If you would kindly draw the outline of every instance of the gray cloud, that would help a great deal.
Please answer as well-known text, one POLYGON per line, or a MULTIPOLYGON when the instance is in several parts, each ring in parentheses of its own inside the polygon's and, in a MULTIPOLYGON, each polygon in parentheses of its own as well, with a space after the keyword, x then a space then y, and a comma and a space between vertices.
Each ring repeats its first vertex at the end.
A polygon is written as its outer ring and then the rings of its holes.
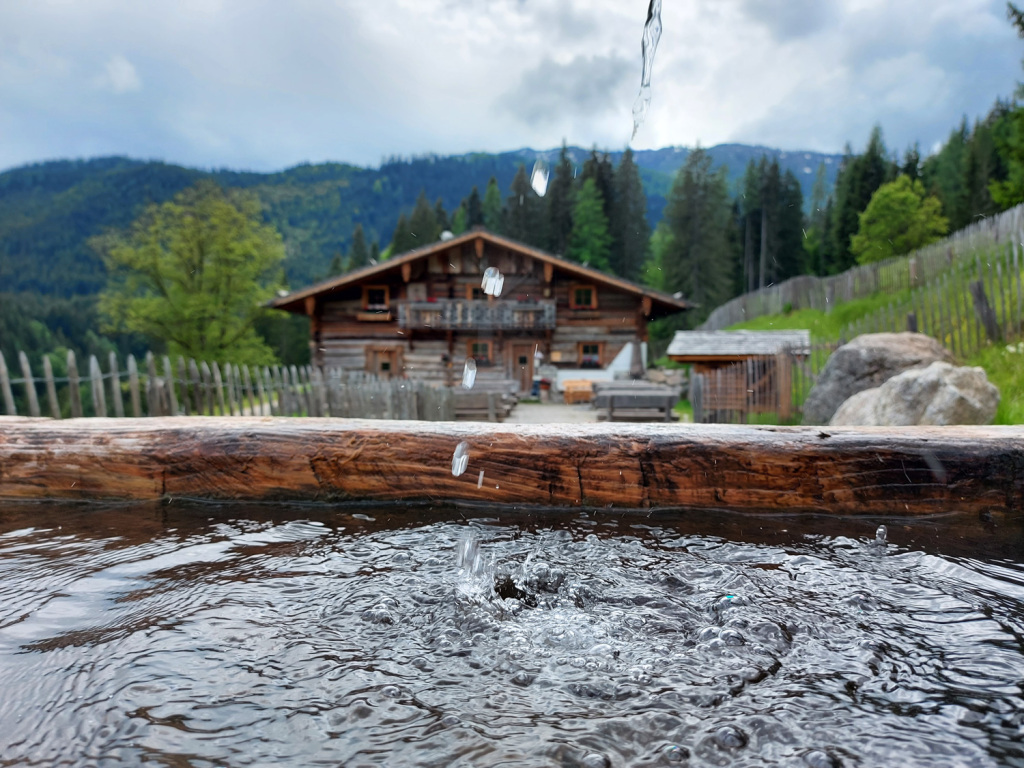
POLYGON ((501 107, 527 125, 552 125, 561 122, 567 114, 580 118, 597 116, 615 109, 618 105, 613 99, 627 92, 623 87, 639 75, 634 65, 614 55, 588 57, 578 56, 566 64, 559 64, 546 57, 534 68, 524 72, 518 85, 499 99, 501 107))
POLYGON ((827 0, 740 0, 740 6, 743 12, 748 18, 768 28, 776 40, 782 42, 816 33, 836 18, 835 5, 827 0))

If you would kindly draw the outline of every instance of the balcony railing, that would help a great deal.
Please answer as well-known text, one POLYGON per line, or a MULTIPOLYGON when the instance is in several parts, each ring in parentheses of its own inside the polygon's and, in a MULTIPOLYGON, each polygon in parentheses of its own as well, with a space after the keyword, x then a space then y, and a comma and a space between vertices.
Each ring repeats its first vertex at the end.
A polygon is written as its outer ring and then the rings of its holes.
POLYGON ((410 329, 469 330, 542 330, 555 328, 556 312, 554 302, 483 301, 463 300, 444 300, 435 302, 409 302, 397 305, 399 327, 410 329))

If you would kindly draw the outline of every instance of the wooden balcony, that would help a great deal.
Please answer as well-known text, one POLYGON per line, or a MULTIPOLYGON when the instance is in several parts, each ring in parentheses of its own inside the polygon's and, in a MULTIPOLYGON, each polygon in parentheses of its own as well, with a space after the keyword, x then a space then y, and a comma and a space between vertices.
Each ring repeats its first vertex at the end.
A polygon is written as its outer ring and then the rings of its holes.
POLYGON ((410 329, 464 330, 543 330, 555 328, 556 313, 554 302, 520 302, 499 299, 495 301, 477 300, 445 300, 434 302, 408 302, 397 305, 399 327, 410 329))

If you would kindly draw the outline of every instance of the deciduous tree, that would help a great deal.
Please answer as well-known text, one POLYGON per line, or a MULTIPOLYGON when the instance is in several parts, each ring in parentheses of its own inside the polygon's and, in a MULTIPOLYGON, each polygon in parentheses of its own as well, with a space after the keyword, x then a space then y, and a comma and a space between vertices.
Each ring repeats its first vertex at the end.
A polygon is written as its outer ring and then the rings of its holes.
POLYGON ((935 196, 926 196, 921 181, 911 181, 907 176, 900 176, 894 181, 880 187, 873 196, 866 209, 860 216, 860 229, 851 242, 851 249, 861 265, 908 253, 941 238, 948 230, 948 223, 941 213, 941 204, 935 196))

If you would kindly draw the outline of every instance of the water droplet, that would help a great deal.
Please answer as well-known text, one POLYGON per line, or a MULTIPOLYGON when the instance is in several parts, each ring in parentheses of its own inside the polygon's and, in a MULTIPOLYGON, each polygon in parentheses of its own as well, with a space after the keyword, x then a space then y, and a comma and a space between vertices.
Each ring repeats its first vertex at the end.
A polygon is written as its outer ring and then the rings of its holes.
POLYGON ((586 755, 582 758, 581 765, 585 768, 610 768, 610 762, 606 755, 599 753, 591 753, 586 755))
POLYGON ((398 698, 402 695, 400 690, 397 686, 389 685, 381 689, 381 694, 386 697, 391 698, 398 698))
POLYGON ((748 739, 745 733, 737 727, 728 725, 720 727, 716 730, 713 736, 715 743, 724 748, 731 749, 737 749, 746 746, 748 739))
POLYGON ((474 386, 477 370, 477 366, 474 358, 468 357, 465 362, 462 381, 462 387, 466 389, 470 389, 474 386))
POLYGON ((661 12, 662 0, 650 0, 647 18, 644 26, 642 38, 642 51, 643 65, 641 87, 633 106, 633 130, 631 141, 635 138, 640 126, 645 120, 651 101, 651 80, 654 57, 662 31, 661 12))
POLYGON ((449 714, 444 716, 441 720, 442 725, 448 727, 452 727, 460 724, 461 720, 457 715, 449 714))
POLYGON ((479 473, 477 489, 481 488, 483 483, 484 477, 484 472, 482 469, 479 473))
POLYGON ((538 195, 542 197, 546 194, 550 173, 546 163, 542 160, 538 159, 533 168, 531 176, 531 186, 538 195))
POLYGON ((811 768, 838 768, 841 764, 836 758, 821 750, 812 750, 803 755, 803 762, 811 768))
POLYGON ((883 545, 887 544, 887 527, 884 525, 880 525, 877 529, 875 539, 876 544, 883 545))
POLYGON ((468 465, 468 451, 469 447, 467 442, 464 441, 459 443, 455 450, 452 461, 452 474, 456 477, 461 476, 465 471, 468 465))
POLYGON ((484 293, 488 295, 492 295, 496 297, 500 296, 502 290, 504 278, 497 268, 493 267, 488 267, 484 273, 481 285, 484 293))
POLYGON ((690 756, 689 750, 687 748, 677 745, 670 745, 664 749, 664 753, 665 757, 668 762, 682 762, 688 759, 690 756))

